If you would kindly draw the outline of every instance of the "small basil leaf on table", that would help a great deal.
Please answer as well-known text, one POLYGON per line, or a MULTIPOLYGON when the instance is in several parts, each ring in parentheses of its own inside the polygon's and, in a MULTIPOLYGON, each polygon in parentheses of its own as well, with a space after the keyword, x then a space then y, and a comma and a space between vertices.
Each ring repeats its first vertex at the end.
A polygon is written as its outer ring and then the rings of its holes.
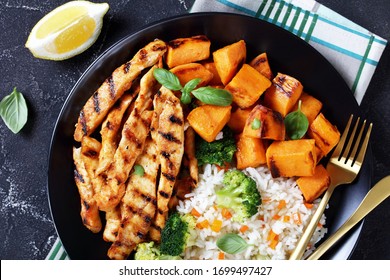
POLYGON ((247 243, 242 237, 237 234, 231 233, 227 233, 218 239, 216 243, 217 247, 221 250, 229 254, 234 254, 242 252, 250 246, 254 246, 252 245, 247 243))
POLYGON ((227 106, 231 104, 233 100, 233 97, 229 91, 222 89, 214 88, 210 86, 206 86, 208 87, 201 87, 197 89, 192 91, 192 93, 195 97, 201 101, 206 104, 221 106, 227 106))
POLYGON ((306 133, 308 129, 309 125, 308 119, 304 113, 302 113, 301 108, 301 100, 299 100, 298 107, 299 108, 295 111, 290 113, 285 117, 284 121, 287 135, 288 135, 290 139, 294 140, 301 139, 306 133))
POLYGON ((0 115, 7 126, 12 132, 16 134, 23 128, 27 121, 28 114, 28 110, 26 102, 21 92, 17 91, 16 86, 13 91, 10 95, 5 96, 0 103, 0 115))

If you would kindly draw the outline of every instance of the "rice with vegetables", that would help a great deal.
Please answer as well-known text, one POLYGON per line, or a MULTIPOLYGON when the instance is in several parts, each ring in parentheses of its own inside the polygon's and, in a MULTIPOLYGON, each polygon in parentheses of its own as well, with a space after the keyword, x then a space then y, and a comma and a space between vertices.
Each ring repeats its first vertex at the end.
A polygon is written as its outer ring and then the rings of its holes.
MULTIPOLYGON (((177 208, 178 212, 184 214, 190 213, 196 217, 197 226, 191 233, 184 255, 184 259, 288 259, 289 255, 294 249, 306 225, 317 207, 319 199, 310 204, 305 203, 301 192, 293 179, 279 178, 272 178, 270 171, 266 167, 246 168, 243 172, 255 180, 262 199, 262 203, 259 208, 259 212, 244 222, 235 221, 233 212, 221 207, 216 207, 216 191, 223 187, 223 179, 225 171, 207 163, 200 173, 198 185, 193 192, 188 194, 186 200, 180 202, 177 208), (235 233, 241 236, 249 245, 243 252, 235 254, 223 253, 216 245, 218 238, 227 233, 235 233)), ((324 214, 311 241, 312 246, 326 234, 327 230, 324 226, 325 222, 324 214)))

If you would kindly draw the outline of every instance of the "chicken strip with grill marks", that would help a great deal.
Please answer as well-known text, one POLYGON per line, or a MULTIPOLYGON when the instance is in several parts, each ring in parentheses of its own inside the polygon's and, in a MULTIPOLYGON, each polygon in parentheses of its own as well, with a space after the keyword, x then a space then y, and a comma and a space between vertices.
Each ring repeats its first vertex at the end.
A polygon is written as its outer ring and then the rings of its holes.
POLYGON ((144 241, 147 235, 156 210, 156 181, 159 165, 157 154, 157 148, 156 144, 152 139, 148 138, 145 144, 145 149, 142 155, 138 157, 136 163, 144 168, 144 175, 139 175, 134 173, 129 176, 125 194, 120 204, 121 212, 121 224, 115 241, 111 246, 108 252, 109 259, 126 259, 138 244, 144 241))
POLYGON ((183 111, 179 99, 169 90, 161 86, 160 93, 155 96, 155 107, 162 109, 158 122, 158 127, 156 135, 156 139, 161 166, 161 172, 157 190, 157 211, 150 232, 150 237, 156 241, 160 241, 161 229, 165 226, 168 210, 168 203, 172 194, 173 189, 181 164, 184 151, 184 126, 183 111), (161 104, 162 100, 165 103, 161 104))
POLYGON ((81 149, 83 148, 77 148, 73 147, 73 158, 75 167, 74 170, 74 176, 75 182, 79 192, 81 201, 81 209, 80 214, 82 222, 89 230, 95 233, 99 232, 102 227, 102 223, 99 214, 99 209, 96 202, 94 198, 94 193, 92 185, 91 180, 86 167, 82 158, 81 149))
POLYGON ((96 170, 96 175, 101 174, 107 170, 113 159, 117 146, 117 141, 119 130, 121 127, 121 125, 124 114, 129 106, 134 97, 137 93, 135 92, 131 94, 126 94, 122 96, 110 111, 102 124, 102 127, 100 132, 102 140, 102 147, 101 151, 99 155, 99 162, 98 166, 96 170))
POLYGON ((186 194, 190 193, 197 186, 198 180, 198 162, 195 156, 195 132, 192 127, 188 127, 185 131, 184 153, 180 173, 175 183, 174 189, 171 198, 169 202, 169 209, 173 209, 179 204, 179 200, 184 200, 186 194))
POLYGON ((120 207, 119 205, 114 208, 114 209, 110 210, 105 213, 106 224, 103 233, 103 239, 108 242, 114 242, 116 239, 120 227, 121 221, 121 214, 120 207))
POLYGON ((77 124, 75 128, 74 137, 75 141, 80 142, 83 136, 88 136, 101 124, 110 109, 123 94, 128 90, 129 90, 134 80, 140 75, 143 70, 156 64, 164 54, 167 49, 166 43, 160 40, 155 40, 139 50, 133 58, 128 62, 115 69, 111 76, 109 76, 90 98, 87 101, 80 112, 77 124))
POLYGON ((141 115, 135 107, 132 113, 124 125, 122 133, 122 137, 115 153, 113 161, 107 171, 107 177, 100 189, 99 193, 94 194, 100 210, 109 211, 117 206, 125 193, 125 184, 136 159, 143 151, 146 138, 149 133, 153 111, 144 111, 141 115))
MULTIPOLYGON (((140 91, 134 103, 134 107, 124 126, 122 133, 122 137, 120 141, 112 162, 107 171, 107 179, 103 186, 93 186, 105 194, 97 199, 99 203, 99 208, 105 211, 110 210, 118 204, 124 193, 125 189, 124 185, 129 175, 129 173, 136 159, 142 151, 147 134, 149 133, 151 120, 153 112, 148 110, 147 127, 141 134, 141 138, 131 139, 132 135, 128 133, 130 128, 134 130, 142 130, 142 123, 145 129, 145 123, 146 119, 139 118, 152 104, 152 98, 157 90, 155 87, 157 83, 153 75, 153 70, 158 66, 155 65, 143 76, 140 82, 140 91)), ((97 179, 93 181, 98 184, 101 184, 105 180, 97 179)))

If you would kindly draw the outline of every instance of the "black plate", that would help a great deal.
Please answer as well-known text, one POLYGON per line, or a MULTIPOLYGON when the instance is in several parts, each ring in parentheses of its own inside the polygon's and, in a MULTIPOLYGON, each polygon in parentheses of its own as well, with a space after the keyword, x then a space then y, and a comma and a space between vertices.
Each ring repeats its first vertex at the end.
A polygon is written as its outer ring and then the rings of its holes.
MULTIPOLYGON (((51 210, 57 232, 68 254, 71 259, 107 259, 106 254, 110 244, 103 241, 102 234, 93 234, 82 225, 79 213, 80 209, 79 195, 73 179, 73 167, 72 152, 74 127, 80 110, 90 96, 112 72, 116 68, 128 60, 142 47, 156 38, 167 41, 176 38, 204 34, 212 40, 212 50, 227 45, 242 39, 246 41, 248 53, 247 58, 250 59, 261 52, 267 52, 273 72, 280 72, 291 75, 301 81, 305 90, 323 102, 323 111, 327 118, 342 131, 351 113, 359 116, 359 108, 350 90, 342 78, 326 59, 307 43, 283 29, 264 21, 241 15, 221 13, 198 13, 172 18, 150 25, 142 30, 132 34, 117 43, 103 54, 89 67, 76 84, 68 97, 58 118, 53 134, 49 159, 48 182, 48 193, 51 210)), ((331 200, 329 209, 326 211, 328 232, 333 232, 342 224, 358 205, 369 189, 371 173, 370 169, 372 157, 369 151, 360 175, 354 184, 337 188, 331 200)), ((357 241, 362 225, 360 225, 332 250, 323 257, 329 259, 348 259, 357 241)))

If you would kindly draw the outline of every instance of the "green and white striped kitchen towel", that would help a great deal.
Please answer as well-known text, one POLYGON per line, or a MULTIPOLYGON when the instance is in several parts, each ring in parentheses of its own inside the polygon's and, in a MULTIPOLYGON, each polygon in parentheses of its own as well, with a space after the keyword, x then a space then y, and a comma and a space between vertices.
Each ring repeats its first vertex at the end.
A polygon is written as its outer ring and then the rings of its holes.
MULTIPOLYGON (((340 73, 352 90, 359 104, 362 99, 385 47, 387 41, 352 22, 313 0, 200 0, 196 0, 190 12, 198 12, 215 11, 245 14, 271 22, 288 30, 309 43, 327 58, 340 73)), ((58 238, 46 259, 52 260, 57 259, 69 259, 58 238)))

